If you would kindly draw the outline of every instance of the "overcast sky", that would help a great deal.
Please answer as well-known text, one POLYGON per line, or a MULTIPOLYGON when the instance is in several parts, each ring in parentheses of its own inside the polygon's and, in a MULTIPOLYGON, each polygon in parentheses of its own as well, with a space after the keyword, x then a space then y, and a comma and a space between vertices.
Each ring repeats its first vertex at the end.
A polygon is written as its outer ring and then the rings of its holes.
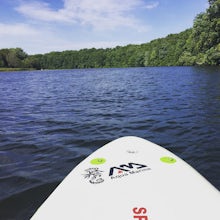
POLYGON ((164 37, 170 33, 177 33, 193 26, 193 20, 198 13, 205 11, 208 6, 208 0, 0 0, 0 49, 19 47, 29 54, 45 53, 53 51, 74 50, 78 50, 84 48, 101 48, 114 47, 118 45, 136 44, 145 43, 160 37, 164 37))

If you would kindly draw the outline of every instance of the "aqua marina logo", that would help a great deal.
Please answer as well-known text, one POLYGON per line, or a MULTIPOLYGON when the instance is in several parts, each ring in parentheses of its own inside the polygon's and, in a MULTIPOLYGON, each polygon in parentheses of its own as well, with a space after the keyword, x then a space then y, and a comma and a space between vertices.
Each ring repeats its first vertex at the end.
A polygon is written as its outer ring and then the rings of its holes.
MULTIPOLYGON (((116 166, 110 167, 109 172, 109 177, 112 179, 117 179, 128 176, 129 175, 137 174, 142 172, 151 170, 151 168, 144 164, 129 162, 131 163, 123 164, 116 166)), ((97 184, 102 183, 104 182, 103 173, 105 172, 96 167, 92 167, 94 168, 89 168, 84 171, 85 172, 83 175, 85 179, 88 179, 91 184, 97 184)), ((93 165, 97 165, 96 161, 93 165)))
POLYGON ((111 179, 119 178, 130 175, 131 174, 136 174, 145 171, 152 170, 148 166, 143 164, 135 163, 129 162, 131 163, 125 164, 123 164, 116 167, 111 167, 109 173, 109 177, 110 175, 111 179))

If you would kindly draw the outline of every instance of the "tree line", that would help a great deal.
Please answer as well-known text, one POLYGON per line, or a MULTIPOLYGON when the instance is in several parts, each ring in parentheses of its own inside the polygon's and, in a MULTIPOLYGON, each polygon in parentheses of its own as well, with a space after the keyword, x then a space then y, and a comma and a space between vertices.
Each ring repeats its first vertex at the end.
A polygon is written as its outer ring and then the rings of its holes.
POLYGON ((195 65, 220 65, 220 0, 209 0, 209 8, 204 12, 197 15, 193 23, 193 27, 178 34, 171 34, 164 38, 160 38, 144 44, 136 45, 118 46, 114 48, 100 49, 83 49, 78 51, 72 50, 60 52, 52 52, 44 54, 30 55, 26 54, 21 48, 1 49, 0 52, 0 67, 5 68, 23 68, 46 69, 62 69, 85 68, 118 67, 133 67, 156 66, 172 66, 195 65))

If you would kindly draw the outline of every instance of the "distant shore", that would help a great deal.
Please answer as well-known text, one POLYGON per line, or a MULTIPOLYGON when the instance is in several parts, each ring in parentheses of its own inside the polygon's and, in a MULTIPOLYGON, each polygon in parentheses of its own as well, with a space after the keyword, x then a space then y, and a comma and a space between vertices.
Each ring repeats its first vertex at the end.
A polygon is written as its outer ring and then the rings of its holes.
POLYGON ((31 68, 0 68, 0 72, 7 72, 20 71, 24 71, 35 70, 37 69, 31 68))

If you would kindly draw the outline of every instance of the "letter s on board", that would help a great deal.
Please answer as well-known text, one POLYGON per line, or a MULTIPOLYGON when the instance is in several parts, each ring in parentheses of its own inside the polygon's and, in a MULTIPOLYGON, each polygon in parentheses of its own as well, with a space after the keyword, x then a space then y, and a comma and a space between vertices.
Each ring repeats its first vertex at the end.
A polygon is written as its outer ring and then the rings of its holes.
POLYGON ((138 208, 137 207, 133 208, 133 213, 136 214, 146 214, 147 211, 146 208, 140 207, 142 208, 138 208))

